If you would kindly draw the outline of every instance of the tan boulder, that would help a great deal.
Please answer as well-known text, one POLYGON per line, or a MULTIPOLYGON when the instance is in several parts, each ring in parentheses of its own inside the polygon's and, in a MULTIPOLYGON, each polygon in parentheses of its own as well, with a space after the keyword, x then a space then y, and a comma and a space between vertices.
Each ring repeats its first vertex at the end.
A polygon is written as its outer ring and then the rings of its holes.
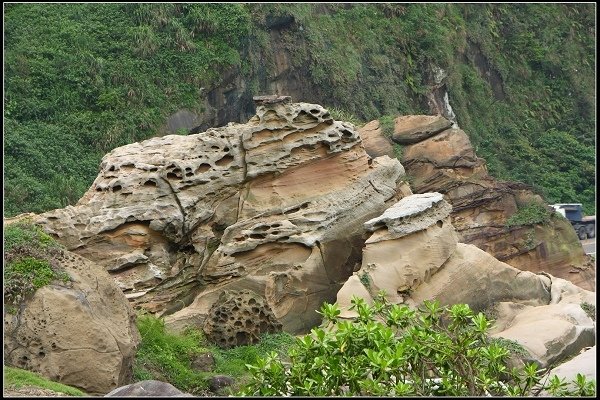
POLYGON ((383 135, 380 123, 378 120, 373 120, 358 129, 358 132, 362 139, 364 147, 368 155, 373 158, 386 155, 392 158, 395 157, 393 143, 388 138, 383 135))
MULTIPOLYGON (((586 349, 570 360, 549 371, 549 377, 556 375, 561 379, 565 379, 569 383, 576 379, 578 373, 585 376, 589 382, 591 380, 596 380, 597 375, 596 352, 596 345, 586 349)), ((574 389, 572 382, 569 386, 574 389)))
POLYGON ((495 328, 492 332, 492 337, 500 337, 515 341, 521 345, 529 352, 530 356, 526 357, 526 361, 535 361, 542 367, 547 367, 579 353, 582 349, 595 344, 595 324, 578 303, 561 302, 556 304, 541 305, 536 307, 528 306, 522 308, 514 315, 506 313, 498 318, 495 328))
POLYGON ((21 304, 15 315, 4 313, 4 359, 6 364, 40 373, 49 379, 79 388, 92 395, 103 394, 117 387, 129 383, 132 379, 134 355, 140 339, 135 322, 135 315, 122 292, 103 268, 97 264, 67 251, 59 251, 54 261, 69 274, 70 282, 64 283, 56 281, 37 290, 32 297, 21 304))
POLYGON ((409 115, 405 116, 396 117, 393 138, 394 141, 401 144, 408 144, 417 143, 434 135, 451 127, 452 126, 452 122, 440 115, 435 116, 419 115, 409 115))
POLYGON ((373 159, 365 152, 360 135, 352 124, 333 120, 327 110, 316 104, 292 103, 289 97, 257 97, 256 115, 245 124, 233 124, 187 136, 167 135, 117 148, 104 157, 98 177, 77 205, 45 213, 35 218, 42 227, 75 252, 99 263, 107 269, 136 308, 166 316, 168 325, 176 330, 189 325, 202 326, 213 304, 224 290, 251 290, 263 297, 278 320, 290 331, 306 330, 319 320, 316 311, 324 300, 331 301, 360 258, 364 231, 363 222, 379 214, 390 204, 411 193, 403 179, 404 169, 398 160, 385 156, 373 159))

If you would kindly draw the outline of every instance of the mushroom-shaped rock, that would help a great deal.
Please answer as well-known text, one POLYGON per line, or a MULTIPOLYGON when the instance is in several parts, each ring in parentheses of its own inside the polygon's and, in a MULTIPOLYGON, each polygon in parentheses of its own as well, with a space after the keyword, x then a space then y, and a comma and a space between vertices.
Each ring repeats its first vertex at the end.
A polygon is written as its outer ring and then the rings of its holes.
POLYGON ((455 250, 457 239, 449 219, 451 208, 439 193, 422 194, 407 196, 388 209, 380 216, 365 222, 365 229, 375 232, 366 240, 366 246, 363 250, 363 257, 361 269, 353 274, 358 277, 347 281, 337 294, 337 300, 342 309, 350 305, 351 297, 359 292, 356 287, 360 282, 373 298, 380 290, 384 290, 389 301, 399 304, 417 287, 442 266, 455 250))

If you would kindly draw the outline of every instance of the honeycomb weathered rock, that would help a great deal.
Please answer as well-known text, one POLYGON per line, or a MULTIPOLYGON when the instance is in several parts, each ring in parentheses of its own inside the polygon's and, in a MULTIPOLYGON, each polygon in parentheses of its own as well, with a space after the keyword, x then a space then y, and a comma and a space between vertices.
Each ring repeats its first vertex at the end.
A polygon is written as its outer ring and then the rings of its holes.
POLYGON ((224 291, 213 305, 205 321, 203 328, 207 338, 221 347, 225 348, 256 343, 262 333, 273 333, 281 331, 282 325, 275 317, 263 298, 250 290, 241 291, 224 291))

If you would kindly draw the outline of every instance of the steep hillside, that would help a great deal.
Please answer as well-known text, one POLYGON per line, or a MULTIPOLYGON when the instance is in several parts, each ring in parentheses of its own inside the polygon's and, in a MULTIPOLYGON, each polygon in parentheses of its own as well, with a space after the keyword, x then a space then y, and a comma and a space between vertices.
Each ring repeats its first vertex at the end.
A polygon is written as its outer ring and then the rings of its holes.
POLYGON ((315 102, 344 111, 363 121, 389 116, 437 112, 446 95, 458 125, 468 133, 478 155, 486 159, 491 176, 528 183, 550 202, 583 202, 588 215, 595 213, 595 93, 595 4, 241 4, 5 4, 5 142, 5 216, 31 211, 40 212, 75 203, 94 180, 101 157, 115 147, 166 133, 184 134, 233 121, 244 122, 254 113, 251 95, 274 92, 291 95, 295 101, 315 102))

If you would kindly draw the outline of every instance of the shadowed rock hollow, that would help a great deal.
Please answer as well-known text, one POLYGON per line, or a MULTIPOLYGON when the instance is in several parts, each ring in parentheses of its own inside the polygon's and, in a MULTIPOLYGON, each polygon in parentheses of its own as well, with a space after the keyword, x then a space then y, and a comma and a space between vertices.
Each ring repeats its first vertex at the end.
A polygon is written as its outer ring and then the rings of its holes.
POLYGON ((327 110, 316 104, 292 103, 290 97, 262 97, 257 100, 256 115, 245 124, 233 124, 188 136, 163 136, 117 148, 103 158, 98 176, 91 187, 76 205, 35 216, 37 223, 71 250, 104 266, 135 306, 167 317, 167 322, 174 330, 189 325, 203 326, 209 311, 225 290, 251 291, 264 298, 264 315, 272 313, 286 331, 299 332, 318 324, 319 316, 316 311, 324 301, 332 301, 341 285, 352 273, 361 252, 365 221, 381 213, 391 204, 411 192, 407 184, 403 182, 404 170, 399 161, 385 156, 373 159, 367 155, 354 125, 333 120, 327 110))

